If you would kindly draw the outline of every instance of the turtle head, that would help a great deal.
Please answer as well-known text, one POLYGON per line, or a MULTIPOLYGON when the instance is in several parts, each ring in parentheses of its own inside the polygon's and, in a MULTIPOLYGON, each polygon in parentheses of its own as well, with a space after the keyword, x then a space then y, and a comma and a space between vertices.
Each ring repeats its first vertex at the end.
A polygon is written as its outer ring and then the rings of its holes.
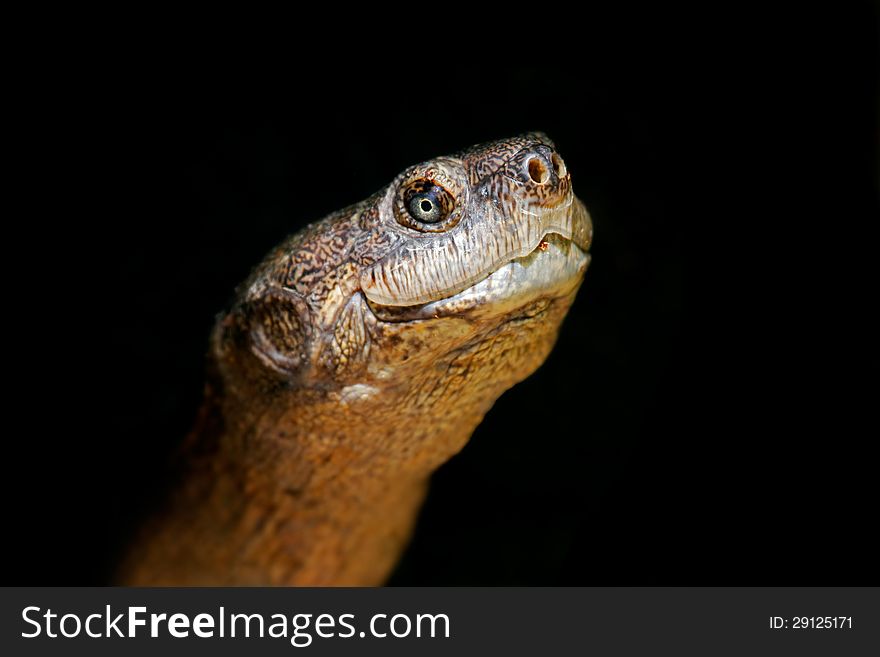
POLYGON ((243 288, 238 304, 223 322, 218 345, 246 344, 264 367, 298 385, 333 390, 375 391, 396 386, 419 386, 433 390, 455 360, 468 362, 466 381, 492 381, 491 387, 504 389, 531 373, 546 358, 588 266, 592 227, 587 209, 573 193, 571 173, 552 142, 542 133, 533 133, 481 145, 406 168, 389 186, 364 202, 309 226, 272 252, 243 288))

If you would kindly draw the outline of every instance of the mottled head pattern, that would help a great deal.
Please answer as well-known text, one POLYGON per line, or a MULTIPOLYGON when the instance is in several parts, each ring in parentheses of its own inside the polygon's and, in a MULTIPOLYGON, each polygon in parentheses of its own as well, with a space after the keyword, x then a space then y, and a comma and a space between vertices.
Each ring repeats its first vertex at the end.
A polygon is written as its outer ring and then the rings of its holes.
MULTIPOLYGON (((362 400, 383 390, 417 385, 418 369, 432 363, 448 363, 462 353, 495 344, 508 362, 494 361, 486 372, 469 372, 470 379, 496 377, 506 388, 530 373, 546 356, 586 269, 592 229, 587 210, 573 194, 571 176, 552 142, 543 134, 533 133, 478 146, 410 167, 397 176, 390 185, 367 200, 314 223, 272 251, 241 290, 237 303, 215 332, 214 351, 220 361, 246 365, 245 378, 282 381, 286 388, 311 388, 353 399, 346 391, 356 390, 362 400), (532 356, 514 353, 518 341, 532 356)), ((226 377, 244 376, 226 366, 226 377)), ((437 389, 444 389, 444 382, 434 380, 437 389)))

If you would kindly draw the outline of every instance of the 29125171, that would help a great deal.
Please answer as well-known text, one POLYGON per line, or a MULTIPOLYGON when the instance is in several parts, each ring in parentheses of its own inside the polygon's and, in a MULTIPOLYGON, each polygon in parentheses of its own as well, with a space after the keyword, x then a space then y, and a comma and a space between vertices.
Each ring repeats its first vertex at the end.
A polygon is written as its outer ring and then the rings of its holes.
POLYGON ((852 629, 852 617, 844 616, 798 616, 787 618, 779 616, 771 616, 769 622, 770 629, 852 629))

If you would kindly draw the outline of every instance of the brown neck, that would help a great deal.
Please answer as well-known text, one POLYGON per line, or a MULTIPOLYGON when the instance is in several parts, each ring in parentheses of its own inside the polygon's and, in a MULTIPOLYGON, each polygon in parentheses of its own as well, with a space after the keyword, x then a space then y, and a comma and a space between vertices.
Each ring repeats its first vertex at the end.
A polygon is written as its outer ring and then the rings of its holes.
POLYGON ((402 412, 400 406, 356 387, 345 394, 304 391, 274 393, 260 408, 221 399, 209 392, 196 427, 184 447, 182 477, 163 510, 148 523, 127 556, 120 574, 120 583, 132 585, 377 585, 385 581, 409 538, 432 471, 461 448, 479 422, 485 409, 457 417, 453 427, 439 417, 402 412))
POLYGON ((571 297, 554 304, 527 331, 516 321, 491 324, 481 333, 477 320, 449 319, 445 333, 410 332, 419 343, 407 346, 408 359, 396 358, 389 342, 370 350, 375 362, 346 383, 327 386, 320 381, 291 384, 282 377, 272 377, 245 352, 216 350, 219 374, 213 376, 199 420, 184 449, 182 477, 165 508, 144 528, 121 569, 121 583, 141 585, 377 585, 386 579, 409 538, 431 474, 463 447, 501 392, 531 373, 547 357, 571 297), (455 348, 439 349, 441 337, 461 334, 455 348))

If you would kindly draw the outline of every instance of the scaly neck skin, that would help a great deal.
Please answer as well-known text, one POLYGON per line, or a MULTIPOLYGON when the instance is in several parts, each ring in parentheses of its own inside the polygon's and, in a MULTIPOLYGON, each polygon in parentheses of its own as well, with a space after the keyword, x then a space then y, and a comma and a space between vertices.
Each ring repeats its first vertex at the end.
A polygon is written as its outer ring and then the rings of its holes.
MULTIPOLYGON (((375 585, 384 582, 409 539, 431 473, 462 448, 498 395, 537 366, 552 346, 555 330, 533 341, 514 328, 503 326, 439 357, 428 349, 416 354, 390 376, 384 367, 379 375, 336 390, 276 388, 260 395, 249 389, 209 392, 200 423, 188 442, 186 473, 164 512, 149 524, 131 552, 122 571, 121 583, 134 585, 375 585)), ((568 301, 555 310, 564 315, 568 301)))
MULTIPOLYGON (((425 461, 400 461, 364 446, 404 443, 409 436, 405 425, 369 422, 352 431, 351 416, 341 416, 338 403, 317 400, 279 415, 267 409, 225 422, 223 436, 193 435, 194 454, 216 439, 216 447, 190 460, 181 485, 170 500, 168 508, 138 542, 123 572, 122 583, 133 585, 376 585, 387 577, 411 533, 432 467, 425 461)), ((371 418, 383 418, 392 409, 375 406, 358 410, 371 418)), ((471 426, 461 426, 459 437, 443 439, 464 443, 478 420, 471 426)))

